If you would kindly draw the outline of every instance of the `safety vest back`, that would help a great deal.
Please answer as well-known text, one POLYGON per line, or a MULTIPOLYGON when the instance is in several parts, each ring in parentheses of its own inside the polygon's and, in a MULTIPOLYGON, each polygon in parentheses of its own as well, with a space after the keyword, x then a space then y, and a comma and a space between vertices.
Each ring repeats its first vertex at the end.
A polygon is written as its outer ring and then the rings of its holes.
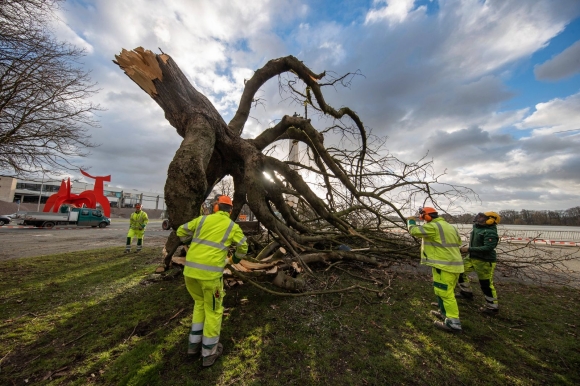
POLYGON ((464 272, 463 260, 459 249, 461 245, 461 239, 459 233, 456 228, 449 224, 442 218, 437 218, 421 226, 415 225, 410 225, 409 230, 411 236, 422 238, 421 253, 421 264, 431 266, 448 272, 459 273, 464 272))
POLYGON ((227 212, 219 211, 213 214, 199 217, 179 227, 177 234, 183 241, 187 236, 191 237, 191 243, 187 253, 185 266, 183 274, 186 276, 202 280, 210 280, 218 278, 222 276, 226 262, 228 247, 233 244, 237 244, 236 255, 238 258, 242 258, 246 255, 248 247, 246 242, 246 238, 238 224, 231 220, 227 212))

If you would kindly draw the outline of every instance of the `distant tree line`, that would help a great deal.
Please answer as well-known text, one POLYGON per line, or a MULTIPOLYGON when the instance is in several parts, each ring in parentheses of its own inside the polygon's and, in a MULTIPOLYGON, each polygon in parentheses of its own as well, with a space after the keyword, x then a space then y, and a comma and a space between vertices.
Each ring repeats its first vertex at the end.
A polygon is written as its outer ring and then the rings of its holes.
MULTIPOLYGON (((501 224, 520 225, 549 225, 572 226, 580 226, 580 206, 562 210, 529 210, 523 209, 519 211, 515 210, 503 210, 499 211, 501 218, 501 224)), ((450 215, 443 215, 447 220, 454 223, 471 223, 476 214, 468 213, 454 216, 450 215)))

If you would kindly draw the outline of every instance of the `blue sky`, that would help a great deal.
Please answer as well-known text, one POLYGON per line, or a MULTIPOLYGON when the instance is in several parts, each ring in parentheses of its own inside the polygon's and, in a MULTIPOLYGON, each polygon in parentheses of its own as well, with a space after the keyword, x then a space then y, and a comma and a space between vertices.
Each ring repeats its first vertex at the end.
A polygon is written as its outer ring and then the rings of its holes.
MULTIPOLYGON (((557 133, 563 130, 580 129, 580 0, 443 0, 337 1, 263 0, 127 0, 67 1, 59 14, 60 21, 55 27, 59 37, 87 49, 85 64, 102 91, 94 98, 105 110, 99 116, 102 128, 93 132, 94 141, 101 143, 83 163, 91 167, 92 174, 112 174, 112 184, 162 192, 168 165, 181 139, 163 117, 161 109, 111 62, 118 51, 142 46, 157 52, 159 47, 174 58, 195 87, 212 101, 227 122, 235 111, 243 88, 243 80, 272 58, 294 54, 315 72, 334 71, 339 74, 359 70, 364 76, 355 78, 350 88, 330 92, 327 99, 337 107, 346 105, 356 110, 372 133, 388 136, 387 149, 405 161, 414 161, 425 155, 432 157, 437 171, 447 171, 443 181, 468 186, 478 193, 482 201, 463 205, 467 210, 538 209, 564 209, 580 205, 580 131, 557 133)), ((259 90, 266 106, 254 110, 243 132, 246 137, 256 136, 274 121, 301 109, 281 100, 275 79, 259 90)), ((316 122, 323 131, 325 121, 316 122)))

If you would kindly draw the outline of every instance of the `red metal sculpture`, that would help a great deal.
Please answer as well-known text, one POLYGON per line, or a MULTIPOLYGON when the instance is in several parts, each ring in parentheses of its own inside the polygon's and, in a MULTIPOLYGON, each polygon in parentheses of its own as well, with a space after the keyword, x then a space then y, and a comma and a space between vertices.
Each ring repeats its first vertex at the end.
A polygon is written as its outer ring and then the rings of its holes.
POLYGON ((66 204, 72 205, 78 207, 84 207, 96 209, 97 202, 101 207, 105 216, 110 217, 110 202, 104 195, 104 182, 111 182, 111 175, 94 177, 85 172, 81 169, 81 173, 85 176, 95 180, 93 190, 84 191, 78 195, 71 193, 71 185, 70 178, 62 181, 58 192, 49 197, 44 207, 44 212, 50 212, 48 211, 58 212, 61 205, 66 204))

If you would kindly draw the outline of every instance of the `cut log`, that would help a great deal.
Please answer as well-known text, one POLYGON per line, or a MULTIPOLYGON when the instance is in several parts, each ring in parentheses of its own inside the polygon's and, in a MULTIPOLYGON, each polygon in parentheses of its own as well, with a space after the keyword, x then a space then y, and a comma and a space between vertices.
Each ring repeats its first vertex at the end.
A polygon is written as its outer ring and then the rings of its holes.
POLYGON ((276 277, 272 283, 277 286, 291 291, 303 291, 305 287, 305 283, 303 279, 302 279, 298 275, 295 279, 290 276, 286 275, 283 271, 279 271, 276 277))

